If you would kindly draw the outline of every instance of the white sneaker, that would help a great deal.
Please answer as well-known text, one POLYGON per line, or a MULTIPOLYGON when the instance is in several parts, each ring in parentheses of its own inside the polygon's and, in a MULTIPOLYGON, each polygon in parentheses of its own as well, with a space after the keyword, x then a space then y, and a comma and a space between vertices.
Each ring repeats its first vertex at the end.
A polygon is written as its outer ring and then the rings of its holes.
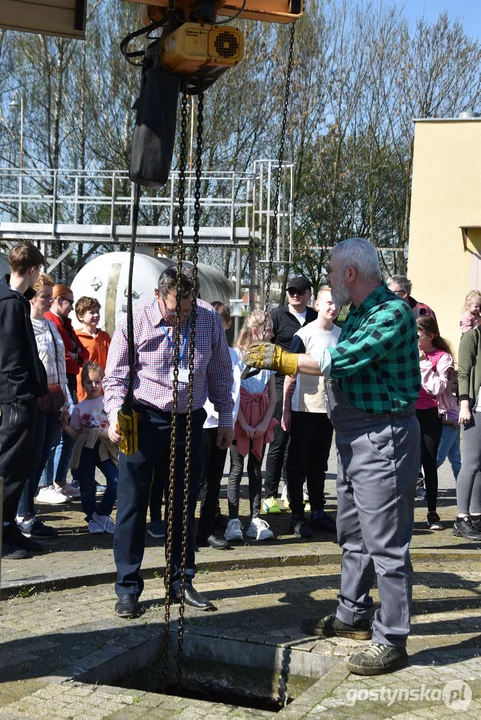
POLYGON ((99 516, 95 511, 92 516, 92 519, 89 523, 89 531, 90 529, 90 523, 93 522, 97 524, 97 525, 101 527, 101 532, 105 532, 109 534, 114 534, 115 530, 115 524, 113 520, 112 520, 110 516, 99 516))
POLYGON ((63 486, 54 486, 57 488, 66 496, 69 498, 79 498, 81 494, 79 488, 73 486, 69 483, 67 483, 63 486))
POLYGON ((52 505, 65 503, 70 501, 70 498, 62 492, 62 488, 51 485, 49 486, 45 486, 40 488, 37 495, 35 499, 37 503, 43 503, 52 505))
POLYGON ((225 540, 229 542, 236 541, 243 541, 243 532, 242 525, 239 519, 229 519, 224 535, 225 540))
POLYGON ((252 519, 249 527, 246 532, 246 536, 258 540, 266 540, 275 539, 275 535, 270 529, 269 525, 266 521, 262 519, 257 517, 252 519))

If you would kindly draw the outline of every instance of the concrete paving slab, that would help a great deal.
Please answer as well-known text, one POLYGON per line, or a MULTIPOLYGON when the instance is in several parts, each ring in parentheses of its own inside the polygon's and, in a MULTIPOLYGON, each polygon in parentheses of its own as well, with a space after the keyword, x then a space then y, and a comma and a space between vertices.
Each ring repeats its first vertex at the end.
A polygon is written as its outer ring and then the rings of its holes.
MULTIPOLYGON (((453 538, 449 529, 438 533, 428 532, 425 526, 426 509, 421 501, 416 507, 416 528, 412 546, 415 575, 412 634, 409 640, 410 668, 377 679, 348 675, 345 659, 361 645, 351 640, 309 638, 298 631, 301 618, 311 615, 320 616, 334 610, 339 583, 339 547, 329 538, 316 537, 313 542, 297 540, 287 534, 289 514, 267 517, 279 539, 274 543, 245 545, 227 553, 204 549, 197 555, 199 570, 195 586, 216 603, 218 613, 200 614, 187 608, 185 626, 186 653, 199 643, 225 659, 242 653, 270 665, 274 680, 280 676, 279 665, 289 657, 290 667, 307 674, 324 676, 277 714, 281 720, 366 717, 384 719, 479 717, 481 713, 481 565, 478 545, 453 538), (468 690, 472 693, 461 715, 452 703, 467 701, 468 690)), ((158 651, 163 631, 162 549, 149 537, 144 565, 146 581, 141 618, 126 622, 114 616, 112 538, 87 534, 77 502, 72 509, 44 508, 44 516, 59 528, 59 539, 45 544, 49 552, 27 561, 4 563, 0 624, 2 647, 0 658, 0 718, 144 718, 166 720, 173 718, 271 718, 273 713, 185 698, 175 698, 102 684, 114 665, 158 651), (81 684, 78 679, 98 676, 100 684, 81 684)), ((448 522, 455 518, 453 482, 448 468, 442 468, 440 516, 448 522)), ((335 511, 332 476, 328 482, 328 511, 335 511)), ((173 606, 171 632, 175 640, 178 609, 173 606)), ((247 516, 246 485, 240 510, 247 516)), ((220 501, 225 512, 225 496, 220 501)))
MULTIPOLYGON (((116 576, 112 548, 112 537, 108 535, 89 535, 78 500, 66 506, 38 506, 39 516, 58 530, 59 537, 53 540, 41 540, 46 552, 28 560, 3 562, 0 583, 0 598, 37 591, 55 590, 115 582, 116 576)), ((203 547, 196 555, 197 567, 205 571, 229 571, 243 568, 292 566, 298 564, 315 566, 340 563, 340 550, 333 536, 316 534, 311 541, 295 538, 289 531, 290 512, 286 511, 278 515, 264 515, 278 538, 274 541, 262 543, 251 541, 226 552, 203 547)), ((413 562, 468 562, 480 556, 481 542, 470 542, 452 536, 451 530, 456 514, 454 480, 449 466, 446 462, 439 470, 439 512, 447 527, 443 532, 429 532, 426 526, 426 507, 424 501, 417 501, 415 511, 415 529, 412 544, 413 562)), ((145 579, 162 576, 165 566, 163 544, 146 533, 146 549, 142 566, 145 579)), ((336 457, 331 453, 326 489, 327 497, 326 511, 334 516, 336 511, 335 490, 336 457)), ((248 485, 245 477, 241 485, 241 519, 246 528, 248 523, 248 485)), ((227 515, 226 481, 224 476, 220 501, 222 512, 227 515)))

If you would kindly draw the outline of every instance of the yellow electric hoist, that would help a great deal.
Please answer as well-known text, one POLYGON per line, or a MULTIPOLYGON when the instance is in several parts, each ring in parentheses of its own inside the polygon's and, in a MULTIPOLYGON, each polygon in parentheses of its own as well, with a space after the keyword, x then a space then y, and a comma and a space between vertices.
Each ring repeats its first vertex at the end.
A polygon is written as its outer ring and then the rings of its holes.
MULTIPOLYGON (((140 185, 159 189, 168 181, 173 157, 176 129, 178 96, 183 93, 183 109, 181 115, 185 124, 185 99, 187 95, 197 95, 203 108, 203 92, 215 82, 222 73, 238 64, 244 57, 244 40, 242 31, 230 24, 234 19, 241 18, 264 22, 293 23, 303 14, 303 0, 154 0, 143 7, 142 16, 144 27, 129 34, 121 43, 121 50, 128 61, 142 67, 141 94, 134 107, 137 111, 130 165, 130 178, 136 185, 129 282, 132 277, 140 185), (152 41, 146 50, 128 51, 129 43, 144 34, 152 41)), ((127 455, 137 451, 137 416, 133 409, 133 378, 134 372, 132 310, 131 293, 129 289, 127 303, 130 379, 128 392, 119 415, 119 424, 123 437, 121 449, 127 455)), ((287 101, 292 58, 293 33, 290 45, 281 146, 283 150, 287 116, 287 101)), ((199 178, 202 146, 202 110, 198 117, 199 158, 199 178)), ((179 236, 182 237, 182 224, 179 220, 179 236)), ((140 0, 125 0, 132 3, 140 0)), ((183 205, 183 197, 178 200, 183 205)))

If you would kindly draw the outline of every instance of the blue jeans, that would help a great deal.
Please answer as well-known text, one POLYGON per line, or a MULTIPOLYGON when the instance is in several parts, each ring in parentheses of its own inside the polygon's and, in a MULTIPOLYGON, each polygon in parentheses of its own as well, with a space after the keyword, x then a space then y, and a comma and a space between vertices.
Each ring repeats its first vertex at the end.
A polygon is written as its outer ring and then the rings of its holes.
MULTIPOLYGON (((155 465, 165 468, 169 467, 172 414, 139 404, 134 407, 139 416, 138 435, 138 451, 128 456, 120 452, 119 484, 115 534, 113 547, 117 571, 116 595, 128 593, 140 595, 144 586, 140 571, 145 545, 146 516, 155 465)), ((195 511, 203 457, 203 424, 207 415, 202 408, 192 413, 192 448, 188 505, 186 563, 186 575, 190 583, 195 574, 195 511)), ((182 560, 185 452, 186 415, 179 415, 177 419, 176 448, 176 459, 173 507, 173 546, 170 560, 173 581, 180 580, 182 560)), ((169 511, 166 504, 166 518, 169 511)))
POLYGON ((22 517, 35 516, 34 499, 39 483, 41 475, 48 460, 51 449, 56 447, 60 439, 61 433, 61 429, 59 421, 60 413, 48 413, 38 412, 35 430, 35 441, 33 466, 24 486, 18 507, 18 515, 22 517))
POLYGON ((437 455, 437 467, 440 467, 444 462, 447 456, 451 465, 454 476, 456 481, 461 469, 460 433, 460 429, 448 424, 443 424, 442 433, 437 455))
POLYGON ((40 478, 39 485, 41 487, 49 486, 55 483, 61 486, 65 485, 68 471, 75 443, 74 439, 63 431, 59 443, 51 447, 50 453, 47 462, 40 478))
POLYGON ((87 521, 91 521, 94 511, 100 516, 109 516, 112 511, 117 495, 118 469, 111 459, 100 461, 99 451, 100 442, 97 442, 94 448, 83 448, 81 453, 78 470, 78 479, 80 486, 81 500, 82 508, 85 513, 87 521), (98 505, 96 505, 96 491, 95 470, 97 466, 106 478, 106 489, 98 505))

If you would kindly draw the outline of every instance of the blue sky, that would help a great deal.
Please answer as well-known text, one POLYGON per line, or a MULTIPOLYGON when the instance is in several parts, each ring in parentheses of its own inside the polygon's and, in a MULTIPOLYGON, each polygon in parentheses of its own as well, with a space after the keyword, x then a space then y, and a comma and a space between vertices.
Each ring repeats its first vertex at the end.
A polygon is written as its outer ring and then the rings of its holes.
POLYGON ((451 18, 460 17, 465 31, 469 34, 481 38, 481 0, 399 0, 399 4, 404 4, 405 8, 405 15, 411 22, 415 23, 416 19, 423 15, 429 21, 435 21, 440 12, 446 10, 451 18))

